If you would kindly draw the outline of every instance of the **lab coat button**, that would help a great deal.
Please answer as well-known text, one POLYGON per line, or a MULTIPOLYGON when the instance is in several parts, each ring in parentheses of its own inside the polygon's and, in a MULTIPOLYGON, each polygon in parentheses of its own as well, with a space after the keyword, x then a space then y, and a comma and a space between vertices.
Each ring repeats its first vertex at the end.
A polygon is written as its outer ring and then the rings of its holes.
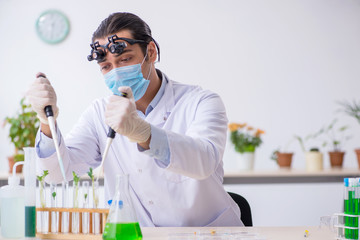
POLYGON ((166 115, 165 117, 164 115, 163 120, 166 121, 167 119, 166 115))
POLYGON ((155 203, 151 200, 147 203, 149 203, 149 205, 153 205, 155 203))
POLYGON ((138 172, 141 173, 142 173, 142 169, 138 169, 138 172))

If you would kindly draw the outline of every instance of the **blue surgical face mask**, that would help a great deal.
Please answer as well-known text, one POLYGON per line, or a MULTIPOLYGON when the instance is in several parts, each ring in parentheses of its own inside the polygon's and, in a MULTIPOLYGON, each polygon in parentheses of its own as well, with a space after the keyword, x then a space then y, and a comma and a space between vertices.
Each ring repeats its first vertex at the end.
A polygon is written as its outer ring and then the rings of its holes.
MULTIPOLYGON (((149 85, 150 81, 144 78, 141 69, 141 64, 132 65, 116 68, 104 75, 105 82, 109 89, 116 95, 122 96, 118 89, 119 87, 123 86, 127 86, 131 88, 135 101, 137 101, 143 97, 149 85)), ((151 67, 150 67, 148 79, 150 75, 151 67)), ((144 59, 145 61, 146 55, 144 59)))

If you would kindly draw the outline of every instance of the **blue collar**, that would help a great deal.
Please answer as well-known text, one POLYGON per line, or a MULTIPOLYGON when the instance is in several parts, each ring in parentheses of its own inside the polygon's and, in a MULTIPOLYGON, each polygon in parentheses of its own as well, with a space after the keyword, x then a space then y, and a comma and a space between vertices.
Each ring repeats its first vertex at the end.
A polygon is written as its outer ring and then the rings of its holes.
POLYGON ((157 73, 161 76, 159 76, 162 81, 161 80, 161 84, 160 88, 155 96, 146 109, 145 114, 145 116, 141 111, 137 110, 140 115, 140 116, 144 116, 146 117, 156 106, 157 105, 164 94, 166 85, 167 84, 167 80, 164 76, 160 71, 157 71, 157 73))

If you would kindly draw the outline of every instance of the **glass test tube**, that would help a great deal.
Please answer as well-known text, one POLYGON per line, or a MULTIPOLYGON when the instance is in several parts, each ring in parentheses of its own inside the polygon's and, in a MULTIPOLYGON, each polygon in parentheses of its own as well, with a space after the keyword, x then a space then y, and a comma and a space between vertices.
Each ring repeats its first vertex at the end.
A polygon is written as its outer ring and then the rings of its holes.
MULTIPOLYGON (((89 182, 85 181, 82 184, 82 188, 83 204, 83 208, 89 208, 89 182)), ((85 234, 89 233, 89 214, 88 212, 84 212, 82 216, 82 232, 85 234)))
MULTIPOLYGON (((44 180, 40 181, 39 180, 39 185, 40 203, 40 207, 42 208, 46 208, 46 184, 44 180)), ((43 211, 41 212, 40 213, 40 218, 41 220, 40 224, 41 224, 40 228, 42 233, 47 233, 48 231, 48 225, 47 227, 48 219, 48 212, 44 211, 43 211)))
MULTIPOLYGON (((56 208, 57 206, 57 201, 56 203, 57 197, 57 185, 53 183, 50 184, 51 202, 51 208, 56 208)), ((53 233, 57 233, 58 231, 58 212, 53 211, 52 213, 51 211, 51 232, 53 233)))
MULTIPOLYGON (((345 185, 344 200, 344 210, 345 214, 356 215, 358 211, 359 206, 358 191, 358 185, 355 178, 345 178, 344 181, 345 185)), ((348 239, 358 239, 358 230, 349 229, 345 229, 345 238, 348 239)), ((356 218, 352 217, 345 217, 345 226, 353 227, 357 227, 358 223, 356 218)))
MULTIPOLYGON (((79 206, 79 182, 77 182, 73 181, 73 208, 78 208, 79 206)), ((79 233, 79 213, 77 212, 73 212, 72 215, 72 233, 79 233)))
MULTIPOLYGON (((359 203, 360 197, 359 186, 359 182, 357 178, 354 178, 353 183, 355 196, 353 204, 354 204, 353 209, 353 215, 355 215, 355 216, 359 214, 359 203)), ((358 217, 354 217, 353 220, 353 227, 359 227, 358 217)), ((358 230, 354 230, 353 233, 353 238, 355 239, 359 239, 359 237, 358 230)))
MULTIPOLYGON (((69 206, 69 183, 67 182, 62 182, 62 207, 64 208, 68 208, 69 206)), ((61 226, 62 226, 61 232, 64 233, 68 233, 69 229, 69 213, 65 212, 63 212, 62 215, 62 222, 61 226)))
MULTIPOLYGON (((99 202, 99 185, 98 181, 94 181, 92 182, 93 198, 93 208, 98 208, 99 202)), ((95 234, 99 234, 100 232, 100 214, 98 213, 93 213, 93 222, 92 220, 93 225, 92 227, 94 235, 95 234)))

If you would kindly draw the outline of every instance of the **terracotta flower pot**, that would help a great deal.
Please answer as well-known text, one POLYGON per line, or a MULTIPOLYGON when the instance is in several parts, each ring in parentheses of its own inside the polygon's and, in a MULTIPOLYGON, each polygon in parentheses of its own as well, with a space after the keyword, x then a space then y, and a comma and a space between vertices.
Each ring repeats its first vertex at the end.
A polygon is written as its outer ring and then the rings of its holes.
POLYGON ((342 168, 344 156, 345 152, 336 151, 334 152, 329 152, 331 167, 334 168, 342 168))
POLYGON ((360 149, 355 149, 355 152, 357 156, 358 163, 359 169, 360 167, 360 149))
POLYGON ((277 155, 277 162, 280 168, 290 168, 291 166, 292 159, 293 153, 284 153, 278 152, 276 153, 277 155))
MULTIPOLYGON (((14 156, 10 156, 9 158, 8 156, 9 169, 9 173, 12 173, 13 167, 15 163, 14 158, 14 156)), ((22 171, 23 165, 20 165, 16 167, 16 173, 22 173, 22 171)))

